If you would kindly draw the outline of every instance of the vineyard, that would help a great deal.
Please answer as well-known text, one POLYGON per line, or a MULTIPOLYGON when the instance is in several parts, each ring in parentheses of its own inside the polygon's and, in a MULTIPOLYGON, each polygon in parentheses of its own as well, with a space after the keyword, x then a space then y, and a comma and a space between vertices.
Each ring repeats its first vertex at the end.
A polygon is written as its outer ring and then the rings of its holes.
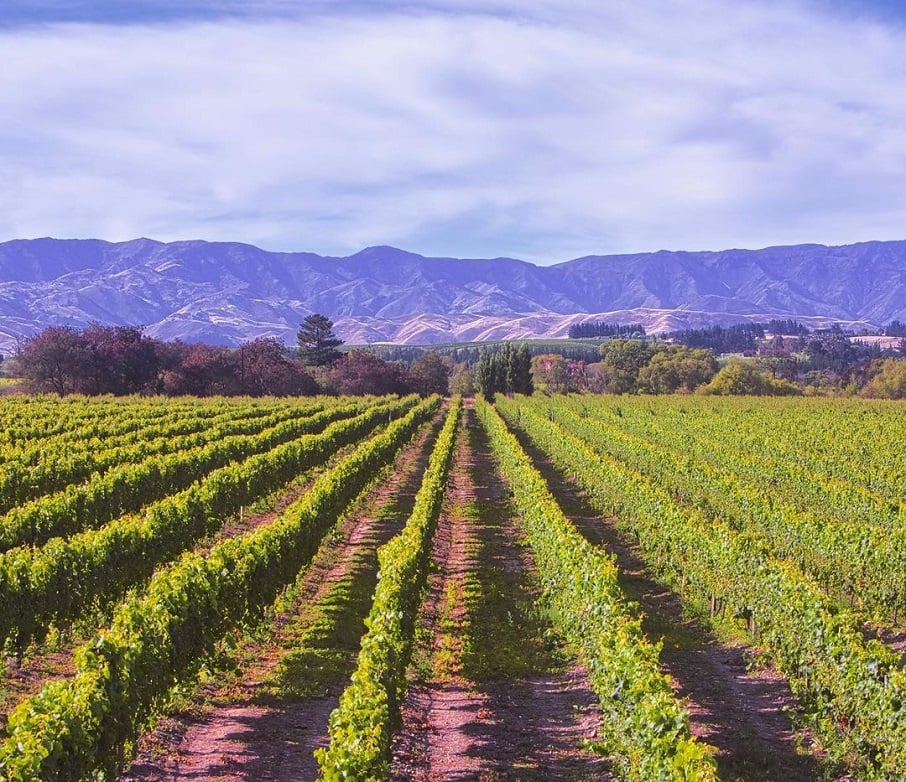
POLYGON ((498 396, 494 403, 430 397, 251 399, 4 397, 0 408, 0 641, 4 646, 0 777, 9 780, 577 780, 903 780, 906 774, 906 406, 881 401, 682 397, 498 396))

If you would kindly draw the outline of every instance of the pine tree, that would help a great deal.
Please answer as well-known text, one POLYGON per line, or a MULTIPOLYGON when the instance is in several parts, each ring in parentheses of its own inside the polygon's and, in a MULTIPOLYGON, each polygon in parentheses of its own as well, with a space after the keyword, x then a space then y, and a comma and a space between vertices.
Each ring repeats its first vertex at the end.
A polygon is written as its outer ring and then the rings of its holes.
POLYGON ((333 332, 333 322, 323 315, 314 313, 305 318, 297 333, 299 358, 306 366, 324 366, 332 363, 342 355, 336 348, 344 343, 333 332))

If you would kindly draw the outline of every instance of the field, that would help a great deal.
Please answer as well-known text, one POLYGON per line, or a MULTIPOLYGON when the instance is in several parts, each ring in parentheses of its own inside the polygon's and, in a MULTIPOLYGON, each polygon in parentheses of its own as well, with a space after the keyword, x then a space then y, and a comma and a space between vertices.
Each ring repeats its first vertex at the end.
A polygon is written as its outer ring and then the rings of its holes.
POLYGON ((906 778, 906 632, 906 405, 863 400, 666 397, 500 397, 493 403, 432 398, 179 399, 11 397, 0 399, 0 637, 5 647, 0 768, 6 780, 441 780, 896 780, 906 778))

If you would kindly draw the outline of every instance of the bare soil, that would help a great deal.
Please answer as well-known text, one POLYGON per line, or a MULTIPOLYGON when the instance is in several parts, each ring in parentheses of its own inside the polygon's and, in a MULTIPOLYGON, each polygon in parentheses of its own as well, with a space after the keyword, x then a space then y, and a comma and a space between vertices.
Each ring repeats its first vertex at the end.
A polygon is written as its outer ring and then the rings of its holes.
POLYGON ((388 479, 377 484, 351 514, 345 518, 300 579, 291 605, 274 617, 270 633, 264 638, 246 642, 242 657, 248 661, 238 677, 205 686, 192 710, 164 720, 143 740, 137 758, 124 779, 130 782, 159 782, 175 780, 314 780, 319 774, 313 751, 327 744, 327 721, 351 672, 377 574, 376 550, 402 528, 413 504, 438 426, 436 420, 398 457, 388 479), (280 685, 280 675, 292 670, 292 652, 301 644, 325 641, 329 639, 336 648, 322 650, 342 659, 339 671, 318 684, 317 691, 295 696, 280 685), (344 638, 333 637, 335 622, 343 622, 344 638))
POLYGON ((538 588, 512 505, 486 438, 473 412, 468 410, 459 437, 433 553, 434 568, 421 620, 421 641, 411 685, 403 706, 402 725, 394 740, 391 779, 423 782, 445 780, 575 780, 608 778, 605 761, 584 746, 584 740, 595 738, 599 717, 584 670, 573 661, 565 665, 543 646, 544 621, 533 614, 538 588))
POLYGON ((336 696, 310 699, 304 709, 295 704, 259 704, 248 702, 216 708, 184 726, 174 725, 159 728, 154 737, 145 743, 142 753, 125 776, 124 780, 216 780, 220 782, 236 782, 252 780, 314 780, 317 776, 317 767, 312 754, 312 747, 323 744, 320 726, 326 725, 329 714, 336 705, 336 696), (177 744, 175 752, 171 744, 177 744))

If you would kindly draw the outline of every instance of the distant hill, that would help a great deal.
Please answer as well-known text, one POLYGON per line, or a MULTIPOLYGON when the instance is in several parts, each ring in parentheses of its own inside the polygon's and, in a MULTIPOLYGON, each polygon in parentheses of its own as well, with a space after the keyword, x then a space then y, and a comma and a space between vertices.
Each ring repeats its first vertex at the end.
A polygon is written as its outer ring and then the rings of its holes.
POLYGON ((340 335, 349 343, 393 342, 405 343, 565 336, 571 323, 589 319, 643 323, 650 332, 790 316, 818 326, 836 322, 855 325, 882 325, 895 319, 906 320, 906 241, 864 243, 840 247, 809 245, 715 252, 671 252, 585 257, 545 268, 510 258, 478 259, 430 258, 390 247, 372 247, 348 257, 325 257, 310 253, 274 253, 244 244, 189 241, 164 244, 146 238, 117 244, 98 240, 34 239, 0 243, 0 350, 9 350, 17 337, 27 336, 50 324, 143 324, 153 337, 234 345, 257 336, 273 336, 292 344, 300 321, 313 311, 332 317, 340 335))

